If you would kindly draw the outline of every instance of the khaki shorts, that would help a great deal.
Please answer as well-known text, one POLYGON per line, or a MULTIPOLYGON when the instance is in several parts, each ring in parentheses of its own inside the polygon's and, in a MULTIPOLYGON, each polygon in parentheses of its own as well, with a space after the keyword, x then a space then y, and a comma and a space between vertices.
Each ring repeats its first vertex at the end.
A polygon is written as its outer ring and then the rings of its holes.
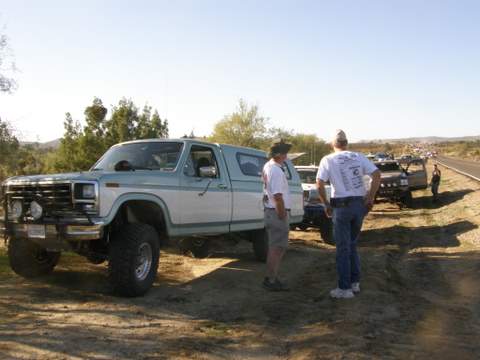
POLYGON ((270 209, 266 208, 264 214, 265 226, 269 242, 269 247, 278 247, 285 248, 288 246, 289 234, 289 218, 290 214, 287 211, 287 217, 283 220, 279 218, 275 209, 270 209))

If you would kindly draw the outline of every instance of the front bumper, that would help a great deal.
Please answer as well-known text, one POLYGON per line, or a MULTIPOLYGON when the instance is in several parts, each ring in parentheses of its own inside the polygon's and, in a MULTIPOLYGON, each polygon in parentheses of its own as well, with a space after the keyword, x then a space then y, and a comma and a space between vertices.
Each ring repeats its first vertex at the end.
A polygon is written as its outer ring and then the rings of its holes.
POLYGON ((103 237, 104 225, 100 223, 94 224, 38 224, 6 222, 2 219, 0 219, 0 237, 10 236, 14 236, 18 238, 29 239, 33 240, 39 243, 46 243, 76 241, 86 241, 99 239, 103 237), (31 228, 34 226, 43 231, 34 233, 31 228))

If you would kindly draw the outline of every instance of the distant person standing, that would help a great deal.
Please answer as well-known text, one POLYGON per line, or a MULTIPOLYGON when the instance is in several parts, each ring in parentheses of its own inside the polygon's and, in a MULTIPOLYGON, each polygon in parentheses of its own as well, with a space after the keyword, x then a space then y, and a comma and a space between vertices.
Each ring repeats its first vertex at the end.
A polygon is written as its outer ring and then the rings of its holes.
POLYGON ((265 211, 264 215, 265 223, 268 239, 267 272, 263 284, 264 288, 271 291, 278 291, 287 290, 287 286, 279 280, 278 275, 280 264, 288 245, 289 235, 289 211, 291 207, 291 201, 287 178, 284 172, 283 166, 284 162, 287 158, 287 154, 291 147, 291 144, 285 143, 282 139, 274 141, 270 149, 270 159, 264 166, 262 175, 264 183, 264 205, 265 211))
POLYGON ((373 207, 374 199, 380 183, 380 172, 375 165, 362 154, 347 150, 348 141, 345 132, 341 130, 337 130, 332 140, 333 153, 322 158, 317 175, 317 186, 320 198, 325 206, 326 215, 333 218, 333 234, 336 245, 336 261, 338 281, 338 286, 329 293, 332 298, 353 298, 355 293, 360 293, 360 261, 357 249, 357 243, 360 233, 364 217, 373 207), (331 199, 329 204, 326 196, 325 184, 328 180, 331 185, 331 199), (364 175, 369 175, 372 179, 370 188, 367 192, 364 183, 364 175))
POLYGON ((438 199, 438 191, 441 178, 441 172, 438 168, 437 164, 434 164, 434 168, 432 173, 431 184, 431 191, 433 196, 433 200, 435 203, 438 199))

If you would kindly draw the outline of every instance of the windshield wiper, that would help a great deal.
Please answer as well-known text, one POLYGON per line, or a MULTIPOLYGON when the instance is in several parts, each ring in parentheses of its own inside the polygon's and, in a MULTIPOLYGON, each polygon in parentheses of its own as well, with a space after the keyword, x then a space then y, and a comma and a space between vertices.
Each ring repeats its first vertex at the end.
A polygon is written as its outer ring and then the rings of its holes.
POLYGON ((101 171, 104 169, 100 168, 95 168, 90 171, 101 171))

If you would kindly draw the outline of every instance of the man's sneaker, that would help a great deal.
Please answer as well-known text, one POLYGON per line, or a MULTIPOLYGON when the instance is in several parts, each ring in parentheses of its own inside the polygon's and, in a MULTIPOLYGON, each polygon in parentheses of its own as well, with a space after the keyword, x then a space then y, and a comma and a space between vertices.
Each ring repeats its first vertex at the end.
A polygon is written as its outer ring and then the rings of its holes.
POLYGON ((360 283, 358 282, 356 282, 351 284, 353 293, 360 293, 360 283))
POLYGON ((342 299, 342 298, 346 299, 350 298, 354 298, 354 294, 352 290, 353 289, 348 289, 344 290, 339 288, 337 288, 330 291, 330 296, 333 298, 342 299))
POLYGON ((273 291, 287 291, 289 290, 288 287, 277 279, 273 282, 270 281, 268 277, 265 277, 265 278, 263 282, 263 286, 266 290, 273 291))

